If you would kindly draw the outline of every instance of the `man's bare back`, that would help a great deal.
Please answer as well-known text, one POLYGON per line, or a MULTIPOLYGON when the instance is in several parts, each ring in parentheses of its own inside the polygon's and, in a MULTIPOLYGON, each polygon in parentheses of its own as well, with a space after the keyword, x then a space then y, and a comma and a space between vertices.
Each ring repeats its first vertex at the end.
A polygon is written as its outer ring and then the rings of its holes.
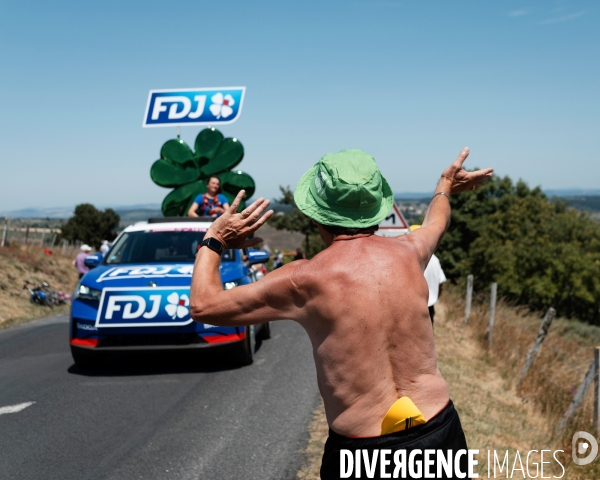
POLYGON ((407 237, 387 238, 374 235, 362 235, 350 237, 336 236, 331 246, 309 261, 291 263, 294 280, 306 302, 303 317, 296 320, 306 329, 312 343, 319 387, 324 401, 328 422, 332 429, 341 435, 366 437, 380 435, 382 419, 392 404, 403 395, 411 398, 427 420, 443 409, 449 400, 448 388, 437 367, 432 327, 427 306, 428 290, 415 248, 407 237))
MULTIPOLYGON (((325 449, 320 476, 325 479, 339 478, 342 449, 356 448, 404 450, 449 449, 466 450, 466 441, 458 415, 449 399, 448 388, 437 367, 432 327, 427 306, 428 289, 423 272, 447 228, 450 217, 449 194, 475 189, 491 177, 492 169, 467 172, 461 167, 468 154, 468 149, 464 149, 453 164, 442 174, 421 228, 403 237, 389 239, 374 235, 375 227, 389 213, 394 194, 369 155, 357 150, 349 150, 327 155, 304 175, 298 184, 294 197, 301 211, 314 221, 327 248, 311 260, 297 261, 271 272, 258 282, 223 291, 219 274, 220 255, 203 247, 197 256, 191 287, 191 313, 194 320, 216 325, 241 326, 283 319, 293 319, 303 326, 311 339, 319 386, 331 431, 325 449), (353 437, 363 437, 358 444, 352 443, 353 437)), ((223 215, 214 222, 205 237, 215 240, 224 248, 244 248, 258 243, 262 239, 247 240, 274 212, 266 211, 269 201, 261 198, 238 214, 237 210, 243 195, 243 190, 223 215)))

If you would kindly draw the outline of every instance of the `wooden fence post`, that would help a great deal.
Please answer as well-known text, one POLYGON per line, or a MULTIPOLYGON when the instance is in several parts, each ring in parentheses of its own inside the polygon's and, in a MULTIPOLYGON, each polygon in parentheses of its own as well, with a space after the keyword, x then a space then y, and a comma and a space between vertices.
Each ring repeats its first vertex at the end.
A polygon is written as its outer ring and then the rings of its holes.
POLYGON ((467 277, 467 286, 466 297, 465 310, 464 323, 467 323, 470 315, 471 309, 472 300, 473 286, 473 275, 470 273, 467 277))
POLYGON ((527 373, 531 366, 547 334, 551 324, 556 314, 555 308, 550 307, 546 313, 541 323, 539 330, 535 339, 531 346, 525 362, 518 378, 515 388, 518 388, 520 383, 527 373))
POLYGON ((40 242, 40 246, 42 247, 44 246, 44 242, 46 231, 44 228, 42 231, 42 234, 40 242))
POLYGON ((594 435, 597 437, 600 433, 600 347, 595 347, 595 355, 594 359, 595 361, 594 384, 594 435))
POLYGON ((581 405, 590 386, 595 376, 596 364, 596 359, 594 358, 589 367, 582 382, 579 387, 571 403, 559 423, 556 430, 559 435, 562 433, 570 421, 574 414, 581 405))
POLYGON ((67 251, 68 241, 65 239, 63 239, 62 255, 65 256, 67 251))
POLYGON ((488 329, 488 346, 490 349, 492 345, 493 331, 494 325, 496 304, 497 294, 497 282, 493 282, 491 285, 490 308, 489 324, 488 329))
POLYGON ((50 247, 48 248, 53 249, 54 246, 57 238, 57 233, 54 233, 52 238, 50 247))
POLYGON ((7 217, 5 220, 4 231, 3 230, 2 242, 1 246, 3 247, 7 245, 8 234, 10 221, 10 217, 7 217))

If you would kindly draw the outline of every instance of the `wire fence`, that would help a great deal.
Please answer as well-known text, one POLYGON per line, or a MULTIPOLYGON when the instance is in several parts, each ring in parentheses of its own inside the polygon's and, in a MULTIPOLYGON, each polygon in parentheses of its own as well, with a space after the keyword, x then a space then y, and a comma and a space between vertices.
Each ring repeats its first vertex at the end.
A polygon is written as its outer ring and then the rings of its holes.
POLYGON ((0 247, 6 247, 10 245, 37 246, 49 252, 72 256, 78 252, 82 244, 82 241, 70 241, 61 238, 61 230, 57 228, 29 227, 29 226, 24 227, 10 226, 10 219, 7 219, 2 227, 0 227, 0 247))
POLYGON ((532 328, 535 320, 531 316, 514 314, 515 310, 502 303, 497 306, 497 284, 492 284, 489 295, 483 292, 473 295, 473 277, 469 275, 465 300, 464 324, 474 323, 485 337, 489 353, 501 360, 504 368, 512 372, 515 388, 520 396, 533 400, 543 406, 544 410, 557 416, 556 435, 560 437, 564 432, 567 426, 575 424, 592 429, 596 434, 600 434, 600 347, 590 348, 555 335, 552 343, 546 339, 556 313, 553 308, 549 308, 536 331, 532 328), (594 391, 593 400, 587 393, 594 382, 594 391))

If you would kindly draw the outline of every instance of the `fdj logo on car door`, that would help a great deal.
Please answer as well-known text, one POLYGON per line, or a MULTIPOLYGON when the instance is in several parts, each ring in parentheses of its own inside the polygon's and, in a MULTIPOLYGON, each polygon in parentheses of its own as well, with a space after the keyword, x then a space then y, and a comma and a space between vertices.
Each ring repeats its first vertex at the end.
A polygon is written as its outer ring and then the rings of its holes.
POLYGON ((189 311, 189 288, 182 288, 105 288, 103 292, 96 320, 96 327, 175 326, 187 325, 192 322, 189 311))

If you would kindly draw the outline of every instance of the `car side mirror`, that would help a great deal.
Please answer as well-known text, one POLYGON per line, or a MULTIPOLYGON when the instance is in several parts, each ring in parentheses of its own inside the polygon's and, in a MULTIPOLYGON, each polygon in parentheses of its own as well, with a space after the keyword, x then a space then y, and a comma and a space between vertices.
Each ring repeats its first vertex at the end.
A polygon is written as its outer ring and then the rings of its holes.
POLYGON ((251 265, 262 263, 266 263, 269 261, 270 257, 269 253, 259 250, 254 250, 250 249, 247 254, 248 262, 251 265))
POLYGON ((101 253, 97 253, 87 256, 84 260, 84 265, 91 269, 97 267, 100 263, 101 262, 103 257, 101 253))

